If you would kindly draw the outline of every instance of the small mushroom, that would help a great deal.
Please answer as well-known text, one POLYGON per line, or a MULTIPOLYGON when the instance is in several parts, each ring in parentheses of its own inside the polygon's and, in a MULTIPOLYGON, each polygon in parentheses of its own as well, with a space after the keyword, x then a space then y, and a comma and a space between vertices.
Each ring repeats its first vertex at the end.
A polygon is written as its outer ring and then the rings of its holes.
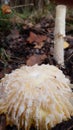
POLYGON ((49 1, 53 2, 57 4, 56 11, 55 27, 54 36, 55 36, 54 39, 54 57, 58 64, 60 64, 62 66, 63 65, 64 67, 64 42, 65 32, 65 28, 66 20, 65 22, 66 14, 66 6, 68 6, 72 7, 73 5, 73 0, 51 0, 49 1))
POLYGON ((65 30, 65 24, 66 10, 66 6, 64 5, 58 5, 56 8, 56 14, 55 25, 54 38, 54 56, 55 60, 59 63, 57 64, 64 65, 64 44, 65 30))

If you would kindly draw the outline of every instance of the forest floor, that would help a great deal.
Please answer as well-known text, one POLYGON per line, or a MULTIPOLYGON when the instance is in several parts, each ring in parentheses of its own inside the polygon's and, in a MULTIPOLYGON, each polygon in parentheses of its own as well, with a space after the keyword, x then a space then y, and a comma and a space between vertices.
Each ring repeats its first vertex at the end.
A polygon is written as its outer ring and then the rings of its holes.
MULTIPOLYGON (((55 60, 53 55, 54 45, 54 23, 55 21, 53 17, 45 17, 41 18, 39 22, 36 22, 36 24, 34 24, 28 20, 28 19, 23 22, 25 23, 20 26, 16 26, 15 22, 9 30, 2 30, 1 25, 0 28, 0 79, 4 77, 5 74, 11 73, 11 71, 23 65, 26 65, 31 66, 35 64, 40 64, 38 65, 45 64, 49 64, 54 65, 60 68, 63 72, 70 80, 71 83, 73 83, 73 23, 71 27, 71 23, 73 22, 73 16, 68 18, 67 17, 66 34, 66 38, 65 36, 66 43, 64 44, 65 62, 65 67, 62 67, 57 64, 55 60)), ((71 120, 69 124, 65 124, 65 130, 66 130, 66 127, 68 127, 67 130, 72 130, 73 128, 72 126, 72 129, 69 129, 70 124, 71 125, 73 126, 73 120, 71 120)), ((16 130, 16 127, 7 127, 7 130, 16 130)), ((54 130, 64 130, 64 126, 63 125, 61 129, 59 126, 54 130)), ((0 118, 0 123, 1 125, 2 121, 0 118)))
MULTIPOLYGON (((53 64, 59 67, 60 67, 56 62, 53 55, 54 37, 54 19, 49 17, 47 18, 45 17, 41 19, 40 22, 36 23, 37 24, 32 24, 28 19, 24 21, 24 23, 21 27, 17 27, 14 23, 10 29, 11 30, 1 30, 0 33, 0 78, 5 77, 3 76, 7 73, 9 73, 13 70, 21 66, 22 65, 27 65, 31 66, 35 64, 48 64, 48 63, 53 65, 53 64)), ((66 35, 65 39, 67 43, 64 44, 65 62, 65 67, 63 68, 61 67, 62 70, 66 76, 70 79, 71 83, 73 83, 73 26, 71 27, 69 22, 71 22, 71 18, 66 20, 68 25, 66 27, 66 35)))

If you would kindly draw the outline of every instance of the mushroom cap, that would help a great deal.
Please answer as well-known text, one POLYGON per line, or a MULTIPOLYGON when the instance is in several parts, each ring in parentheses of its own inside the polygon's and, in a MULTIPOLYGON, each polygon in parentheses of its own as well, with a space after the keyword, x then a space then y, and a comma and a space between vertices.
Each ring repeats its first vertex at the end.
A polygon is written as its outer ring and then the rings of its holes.
POLYGON ((73 95, 73 94, 68 84, 69 84, 69 81, 62 72, 62 71, 57 68, 57 67, 50 65, 44 65, 38 66, 40 65, 35 65, 31 67, 27 66, 24 66, 19 69, 14 70, 11 74, 6 74, 4 78, 1 80, 0 87, 0 113, 5 113, 7 118, 7 123, 11 124, 9 123, 15 124, 20 128, 24 126, 25 128, 25 130, 29 130, 29 128, 33 125, 38 128, 43 130, 54 127, 57 124, 61 122, 70 118, 73 114, 73 105, 71 101, 70 100, 73 95))

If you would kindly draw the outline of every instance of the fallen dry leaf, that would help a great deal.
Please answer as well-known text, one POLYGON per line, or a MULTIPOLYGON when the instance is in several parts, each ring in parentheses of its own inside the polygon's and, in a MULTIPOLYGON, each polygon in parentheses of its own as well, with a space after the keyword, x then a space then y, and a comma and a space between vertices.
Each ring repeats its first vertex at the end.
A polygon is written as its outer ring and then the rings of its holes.
POLYGON ((36 34, 34 32, 30 32, 30 34, 28 38, 27 39, 28 42, 31 43, 35 42, 40 43, 46 40, 47 38, 47 36, 36 34))
POLYGON ((65 41, 64 44, 64 49, 68 48, 69 47, 69 43, 65 41))
POLYGON ((48 57, 44 54, 40 55, 34 54, 33 56, 29 57, 29 58, 26 63, 28 66, 32 66, 36 64, 41 64, 43 60, 44 60, 48 57))

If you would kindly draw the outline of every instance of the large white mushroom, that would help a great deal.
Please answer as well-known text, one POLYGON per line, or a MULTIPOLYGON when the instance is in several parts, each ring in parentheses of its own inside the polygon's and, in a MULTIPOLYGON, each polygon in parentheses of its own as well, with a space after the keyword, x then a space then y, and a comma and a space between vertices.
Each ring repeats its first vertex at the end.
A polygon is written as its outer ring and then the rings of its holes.
POLYGON ((42 130, 46 130, 50 129, 56 125, 57 124, 65 120, 67 120, 73 116, 73 103, 72 101, 73 97, 73 93, 69 86, 69 81, 62 72, 62 71, 57 68, 57 67, 47 64, 49 65, 35 65, 31 67, 25 66, 24 66, 19 69, 14 70, 12 73, 8 74, 6 74, 4 78, 1 79, 0 86, 0 114, 5 112, 7 120, 7 124, 14 124, 18 126, 18 128, 24 127, 26 129, 24 130, 29 130, 32 125, 34 125, 37 129, 42 130))
POLYGON ((14 70, 11 74, 7 74, 1 81, 0 86, 0 113, 5 113, 7 118, 7 123, 17 124, 18 128, 25 126, 25 130, 29 130, 30 126, 33 125, 39 129, 46 129, 54 127, 57 124, 63 121, 64 120, 68 120, 72 115, 73 117, 73 105, 71 99, 73 96, 73 94, 69 86, 69 81, 62 72, 62 71, 57 68, 57 67, 50 65, 43 65, 39 66, 37 65, 31 66, 33 67, 24 66, 19 69, 14 70))

